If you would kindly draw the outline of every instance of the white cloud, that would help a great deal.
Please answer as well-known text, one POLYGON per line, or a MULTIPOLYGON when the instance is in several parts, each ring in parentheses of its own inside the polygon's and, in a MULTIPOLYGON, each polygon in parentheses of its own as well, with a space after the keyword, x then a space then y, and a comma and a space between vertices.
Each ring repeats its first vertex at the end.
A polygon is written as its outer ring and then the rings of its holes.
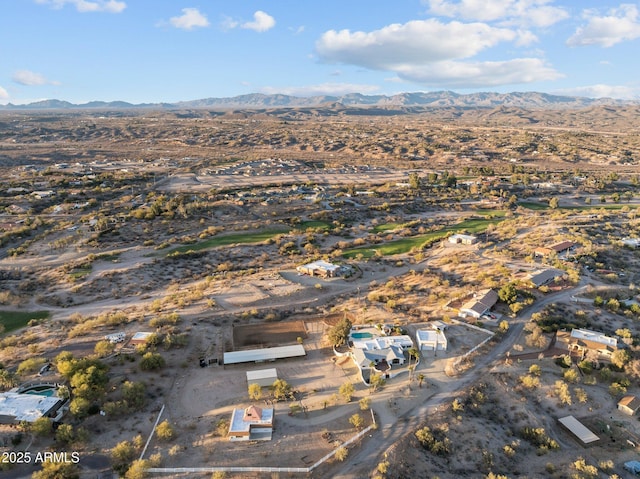
POLYGON ((441 88, 478 88, 557 79, 563 76, 539 58, 520 58, 498 61, 470 61, 477 54, 502 42, 512 42, 518 45, 527 45, 537 40, 536 36, 526 31, 515 31, 510 29, 493 27, 484 23, 463 23, 455 21, 445 24, 434 18, 426 20, 409 22, 405 24, 393 24, 372 32, 326 31, 316 43, 316 51, 320 59, 328 63, 340 63, 354 65, 374 70, 394 72, 400 80, 420 83, 426 86, 441 88))
POLYGON ((302 97, 320 95, 326 95, 337 96, 355 92, 364 93, 374 93, 379 91, 379 87, 374 85, 342 83, 324 83, 320 84, 293 87, 262 87, 259 91, 266 94, 282 94, 302 97))
POLYGON ((27 86, 54 85, 59 85, 59 82, 53 81, 46 79, 43 75, 27 70, 19 70, 14 73, 12 77, 13 81, 19 84, 27 86))
POLYGON ((0 86, 0 100, 5 100, 9 98, 9 94, 7 91, 7 90, 0 86))
POLYGON ((221 25, 222 30, 227 31, 235 28, 239 26, 239 22, 230 17, 229 17, 225 15, 222 20, 221 25))
POLYGON ((588 21, 586 25, 578 28, 574 34, 567 41, 567 45, 572 46, 577 46, 598 45, 604 47, 610 47, 620 42, 633 40, 640 37, 640 22, 637 20, 639 15, 637 6, 630 4, 622 4, 619 8, 611 9, 606 16, 598 16, 592 11, 584 12, 588 21))
POLYGON ((268 14, 259 10, 254 13, 254 20, 250 22, 246 22, 241 25, 242 28, 252 30, 258 32, 264 32, 274 27, 276 22, 274 18, 268 14))
POLYGON ((395 71, 401 79, 419 83, 429 87, 440 88, 472 88, 495 87, 505 85, 553 80, 563 76, 539 59, 531 58, 521 58, 504 61, 478 62, 442 61, 427 65, 404 65, 395 71))
POLYGON ((210 25, 207 17, 196 8, 182 8, 182 16, 171 17, 169 21, 173 27, 187 30, 191 30, 195 28, 200 28, 207 27, 210 25))
POLYGON ((628 100, 637 99, 640 95, 640 89, 626 86, 598 84, 592 85, 560 90, 553 93, 574 96, 583 96, 591 98, 612 98, 628 100))
POLYGON ((66 4, 70 4, 74 6, 78 12, 86 13, 87 12, 96 12, 121 13, 127 6, 125 2, 117 0, 36 0, 36 3, 41 4, 50 5, 54 8, 58 9, 63 8, 66 4))
POLYGON ((433 19, 417 21, 411 21, 405 24, 393 24, 372 32, 351 32, 347 30, 338 31, 332 30, 325 32, 316 44, 316 50, 322 60, 332 63, 344 63, 353 64, 373 69, 393 70, 406 64, 426 65, 433 62, 456 58, 468 58, 503 41, 510 41, 516 39, 516 33, 508 29, 494 28, 482 23, 468 23, 453 22, 445 24, 433 19))
POLYGON ((457 18, 470 21, 492 22, 497 21, 507 23, 540 27, 546 27, 565 19, 569 16, 565 9, 548 5, 553 0, 461 0, 457 2, 444 0, 423 0, 429 7, 429 13, 436 15, 457 18))

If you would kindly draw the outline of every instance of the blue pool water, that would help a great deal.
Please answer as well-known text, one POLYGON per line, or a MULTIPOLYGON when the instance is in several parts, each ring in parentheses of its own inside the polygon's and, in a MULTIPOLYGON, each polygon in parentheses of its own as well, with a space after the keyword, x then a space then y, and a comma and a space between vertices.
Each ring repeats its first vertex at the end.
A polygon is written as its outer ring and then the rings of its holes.
POLYGON ((373 336, 371 333, 367 332, 355 332, 351 334, 351 337, 354 339, 369 339, 373 337, 373 336))
POLYGON ((24 391, 24 394, 40 395, 42 396, 53 397, 56 393, 55 389, 51 388, 47 388, 45 389, 33 389, 26 391, 24 391))

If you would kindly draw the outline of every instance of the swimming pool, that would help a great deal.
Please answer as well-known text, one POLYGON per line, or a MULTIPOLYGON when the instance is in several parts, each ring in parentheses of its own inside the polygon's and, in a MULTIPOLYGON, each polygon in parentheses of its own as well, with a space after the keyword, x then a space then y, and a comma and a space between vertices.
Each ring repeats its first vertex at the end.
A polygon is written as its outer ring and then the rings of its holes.
POLYGON ((351 333, 352 340, 353 339, 369 339, 373 338, 373 335, 371 333, 367 332, 353 332, 355 333, 351 333))
POLYGON ((50 397, 54 397, 56 394, 56 388, 51 386, 36 386, 23 391, 22 390, 22 394, 28 394, 44 396, 50 397))

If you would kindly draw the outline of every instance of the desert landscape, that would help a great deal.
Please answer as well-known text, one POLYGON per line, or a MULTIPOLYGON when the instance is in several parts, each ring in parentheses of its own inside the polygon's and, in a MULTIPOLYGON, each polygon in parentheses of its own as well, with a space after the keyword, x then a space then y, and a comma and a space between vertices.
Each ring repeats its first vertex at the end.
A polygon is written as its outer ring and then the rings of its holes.
POLYGON ((376 107, 335 105, 270 108, 94 109, 0 110, 0 367, 0 387, 4 393, 50 387, 61 401, 59 418, 0 415, 0 468, 4 477, 161 477, 474 478, 555 478, 630 477, 623 464, 640 458, 640 423, 619 404, 640 394, 639 318, 640 228, 638 105, 550 108, 508 106, 376 107), (230 441, 232 412, 274 409, 269 440, 230 441), (572 415, 599 438, 586 446, 558 420, 572 415), (273 368, 278 379, 256 388, 247 375, 273 368), (79 461, 36 460, 42 452, 77 454, 79 461), (573 330, 595 332, 603 342, 566 339, 573 330), (418 345, 419 331, 429 331, 438 338, 434 347, 418 345), (396 351, 382 361, 367 355, 368 348, 396 351), (398 350, 381 342, 408 341, 398 350), (489 306, 478 299, 493 294, 489 306))

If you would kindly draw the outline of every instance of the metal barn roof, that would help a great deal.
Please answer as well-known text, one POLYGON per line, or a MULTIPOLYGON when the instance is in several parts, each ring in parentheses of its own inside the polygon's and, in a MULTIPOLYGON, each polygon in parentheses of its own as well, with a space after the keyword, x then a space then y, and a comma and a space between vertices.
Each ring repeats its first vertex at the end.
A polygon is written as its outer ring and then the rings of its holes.
POLYGON ((303 346, 298 344, 298 345, 283 346, 279 347, 256 349, 228 352, 224 352, 224 364, 234 364, 246 362, 256 362, 273 361, 277 359, 282 359, 292 357, 306 356, 306 353, 303 346))

